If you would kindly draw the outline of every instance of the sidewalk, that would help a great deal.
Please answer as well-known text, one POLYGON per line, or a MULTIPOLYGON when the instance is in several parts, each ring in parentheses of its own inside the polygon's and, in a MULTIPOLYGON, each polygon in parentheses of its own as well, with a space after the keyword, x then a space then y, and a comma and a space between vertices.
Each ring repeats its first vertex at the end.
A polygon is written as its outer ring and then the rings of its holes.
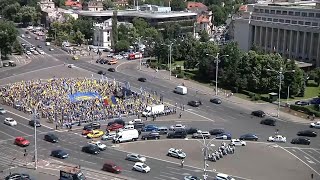
MULTIPOLYGON (((165 70, 161 70, 157 72, 153 69, 145 67, 147 66, 142 66, 141 72, 155 77, 156 78, 166 80, 170 83, 174 84, 175 85, 180 85, 184 83, 184 85, 190 89, 192 89, 199 93, 199 94, 208 95, 212 97, 216 95, 215 94, 214 87, 209 87, 199 83, 193 81, 182 79, 177 78, 173 76, 172 76, 170 81, 169 79, 169 72, 165 70)), ((262 110, 267 114, 271 116, 276 116, 277 112, 277 105, 269 103, 257 103, 250 101, 234 96, 227 97, 227 95, 224 90, 219 89, 218 96, 220 98, 224 100, 235 104, 250 111, 257 110, 262 110)), ((280 112, 281 121, 282 120, 299 123, 308 124, 310 123, 310 120, 289 114, 285 112, 281 111, 280 112)))

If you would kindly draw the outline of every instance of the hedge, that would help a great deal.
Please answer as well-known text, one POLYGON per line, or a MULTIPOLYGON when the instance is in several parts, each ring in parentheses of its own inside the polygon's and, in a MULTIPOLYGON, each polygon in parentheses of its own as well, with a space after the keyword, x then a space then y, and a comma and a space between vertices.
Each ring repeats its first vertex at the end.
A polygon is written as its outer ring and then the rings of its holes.
POLYGON ((320 112, 315 110, 310 106, 304 106, 294 105, 290 105, 290 109, 297 111, 301 111, 309 115, 313 115, 313 113, 316 117, 320 117, 320 112))

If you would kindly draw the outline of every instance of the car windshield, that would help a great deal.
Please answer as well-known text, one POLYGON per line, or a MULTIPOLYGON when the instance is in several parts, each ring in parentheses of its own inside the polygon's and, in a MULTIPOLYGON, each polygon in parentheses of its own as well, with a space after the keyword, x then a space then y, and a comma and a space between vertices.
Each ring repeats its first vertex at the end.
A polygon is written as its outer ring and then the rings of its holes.
POLYGON ((143 165, 142 163, 142 167, 145 168, 148 166, 144 164, 143 165))
POLYGON ((136 155, 137 158, 141 158, 141 155, 136 155))

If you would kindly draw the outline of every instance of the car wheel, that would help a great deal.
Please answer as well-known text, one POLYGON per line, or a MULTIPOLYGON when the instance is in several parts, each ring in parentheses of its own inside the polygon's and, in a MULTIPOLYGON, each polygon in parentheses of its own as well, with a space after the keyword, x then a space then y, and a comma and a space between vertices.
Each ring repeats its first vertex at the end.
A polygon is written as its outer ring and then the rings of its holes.
POLYGON ((155 140, 158 140, 158 137, 155 137, 155 140))
POLYGON ((142 138, 145 140, 147 140, 147 138, 142 138))
POLYGON ((144 170, 141 172, 146 173, 148 172, 144 170))
POLYGON ((242 146, 245 146, 245 144, 242 144, 242 146))
POLYGON ((312 124, 311 126, 310 124, 310 128, 313 128, 312 124))

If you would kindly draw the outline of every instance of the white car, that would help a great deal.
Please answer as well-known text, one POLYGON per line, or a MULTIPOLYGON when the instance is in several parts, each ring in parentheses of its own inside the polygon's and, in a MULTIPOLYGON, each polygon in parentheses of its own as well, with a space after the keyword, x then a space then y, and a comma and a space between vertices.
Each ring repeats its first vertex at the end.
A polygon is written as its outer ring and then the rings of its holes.
POLYGON ((23 34, 21 34, 21 37, 24 38, 26 36, 23 34))
POLYGON ((141 162, 136 162, 133 167, 133 170, 141 172, 146 173, 150 172, 151 168, 145 164, 141 162))
POLYGON ((198 130, 196 134, 195 132, 192 136, 192 138, 201 138, 210 139, 211 136, 209 132, 208 131, 204 131, 198 130))
POLYGON ((276 135, 274 136, 270 136, 268 139, 269 142, 281 142, 285 143, 286 141, 286 137, 285 137, 281 135, 276 135))
POLYGON ((238 139, 232 139, 230 144, 234 146, 246 146, 246 142, 242 140, 238 139))
POLYGON ((185 129, 186 127, 186 126, 181 124, 178 124, 170 126, 169 130, 181 129, 185 129))
POLYGON ((0 107, 0 114, 6 114, 6 110, 4 108, 0 107))
POLYGON ((128 122, 130 126, 131 125, 132 125, 136 123, 141 123, 143 121, 140 119, 136 119, 132 120, 128 122))
POLYGON ((101 138, 101 140, 112 140, 115 136, 116 138, 116 132, 108 132, 110 133, 105 133, 101 138))
POLYGON ((230 176, 226 174, 220 173, 218 173, 214 179, 215 180, 236 180, 230 176))
POLYGON ((45 53, 45 52, 41 50, 37 51, 42 55, 46 54, 45 53))
POLYGON ((313 123, 310 124, 310 128, 315 128, 320 129, 320 121, 313 123))
POLYGON ((30 51, 26 51, 26 53, 27 55, 31 55, 31 52, 30 51))
POLYGON ((67 64, 69 65, 66 67, 71 68, 75 67, 74 64, 67 64))
POLYGON ((168 151, 167 156, 174 157, 179 159, 183 159, 186 158, 186 153, 184 152, 180 149, 170 148, 168 151))
POLYGON ((29 36, 27 36, 28 39, 32 39, 31 38, 30 34, 29 36))
POLYGON ((17 124, 17 122, 12 118, 5 118, 4 123, 5 124, 11 126, 16 126, 17 124))
POLYGON ((90 141, 92 142, 88 143, 96 146, 102 151, 106 149, 108 147, 104 144, 103 144, 99 141, 90 141))
POLYGON ((146 161, 146 158, 140 155, 141 154, 130 153, 129 155, 128 153, 125 159, 129 161, 138 162, 142 162, 142 163, 146 161))

